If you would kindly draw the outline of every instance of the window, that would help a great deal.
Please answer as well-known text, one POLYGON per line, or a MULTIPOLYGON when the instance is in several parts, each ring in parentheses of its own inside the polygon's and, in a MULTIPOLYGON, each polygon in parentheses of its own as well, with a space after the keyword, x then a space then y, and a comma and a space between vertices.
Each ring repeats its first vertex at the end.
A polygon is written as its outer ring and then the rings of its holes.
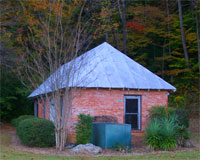
POLYGON ((50 120, 53 122, 55 122, 55 112, 54 103, 54 99, 51 99, 50 112, 50 120))
MULTIPOLYGON (((55 116, 56 116, 54 103, 54 99, 52 97, 51 101, 50 112, 50 120, 53 122, 55 122, 55 116)), ((61 96, 60 101, 61 106, 60 107, 60 112, 62 118, 63 103, 63 96, 61 96)))
POLYGON ((133 130, 140 130, 141 128, 141 103, 140 105, 141 101, 140 98, 142 97, 138 96, 125 96, 124 101, 124 111, 125 114, 124 118, 125 116, 124 122, 127 124, 131 124, 133 130))

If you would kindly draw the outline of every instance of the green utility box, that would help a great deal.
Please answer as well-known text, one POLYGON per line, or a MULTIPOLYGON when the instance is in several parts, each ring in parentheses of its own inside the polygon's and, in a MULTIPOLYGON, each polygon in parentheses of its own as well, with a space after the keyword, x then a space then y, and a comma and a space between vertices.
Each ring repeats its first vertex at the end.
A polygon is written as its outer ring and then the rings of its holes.
POLYGON ((125 146, 131 146, 131 125, 129 124, 108 123, 100 123, 96 122, 94 123, 93 124, 92 142, 95 145, 99 146, 104 149, 105 148, 112 148, 118 143, 125 146))

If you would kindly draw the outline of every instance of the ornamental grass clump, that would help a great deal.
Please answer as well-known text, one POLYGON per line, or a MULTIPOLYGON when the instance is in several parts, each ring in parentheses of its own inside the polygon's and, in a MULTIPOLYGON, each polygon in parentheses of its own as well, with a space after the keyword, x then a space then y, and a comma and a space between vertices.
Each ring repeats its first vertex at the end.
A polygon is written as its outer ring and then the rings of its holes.
POLYGON ((150 122, 146 128, 145 131, 145 140, 148 145, 152 148, 156 150, 172 150, 176 148, 178 146, 184 146, 190 134, 188 130, 189 116, 187 110, 179 108, 170 108, 155 106, 157 107, 151 107, 153 108, 149 111, 150 113, 150 122))
POLYGON ((177 129, 176 120, 176 116, 171 116, 173 117, 160 119, 155 119, 149 124, 145 130, 145 140, 148 145, 155 150, 172 150, 176 148, 177 140, 177 129))
POLYGON ((148 125, 145 130, 145 140, 148 145, 152 148, 156 150, 160 149, 161 147, 160 148, 160 143, 162 138, 161 129, 161 125, 159 120, 157 119, 155 120, 148 124, 148 125))
POLYGON ((176 148, 177 140, 178 136, 177 138, 177 131, 178 127, 177 122, 177 116, 173 115, 173 116, 168 117, 170 118, 164 118, 161 122, 161 126, 162 124, 161 128, 162 142, 160 145, 160 149, 165 150, 172 150, 176 148))

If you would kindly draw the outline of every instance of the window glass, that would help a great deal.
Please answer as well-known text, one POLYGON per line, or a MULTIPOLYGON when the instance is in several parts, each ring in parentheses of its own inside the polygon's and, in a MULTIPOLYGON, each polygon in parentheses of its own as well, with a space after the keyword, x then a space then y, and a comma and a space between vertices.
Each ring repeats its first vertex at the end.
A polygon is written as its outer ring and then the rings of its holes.
POLYGON ((126 113, 138 113, 138 99, 126 99, 126 113))
POLYGON ((134 129, 138 129, 138 116, 136 115, 126 115, 125 120, 126 125, 127 124, 131 124, 133 130, 134 129))

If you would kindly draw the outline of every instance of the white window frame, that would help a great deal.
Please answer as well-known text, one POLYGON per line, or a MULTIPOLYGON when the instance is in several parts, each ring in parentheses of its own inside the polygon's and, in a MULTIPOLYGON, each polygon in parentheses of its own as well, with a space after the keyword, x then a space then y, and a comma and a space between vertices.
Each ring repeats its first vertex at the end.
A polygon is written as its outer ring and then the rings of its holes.
POLYGON ((132 115, 139 115, 137 116, 138 120, 138 129, 132 129, 135 130, 141 130, 141 96, 139 95, 125 95, 124 98, 124 124, 125 122, 126 115, 129 115, 127 114, 132 115), (137 99, 138 101, 138 113, 126 113, 126 100, 128 99, 137 99))

